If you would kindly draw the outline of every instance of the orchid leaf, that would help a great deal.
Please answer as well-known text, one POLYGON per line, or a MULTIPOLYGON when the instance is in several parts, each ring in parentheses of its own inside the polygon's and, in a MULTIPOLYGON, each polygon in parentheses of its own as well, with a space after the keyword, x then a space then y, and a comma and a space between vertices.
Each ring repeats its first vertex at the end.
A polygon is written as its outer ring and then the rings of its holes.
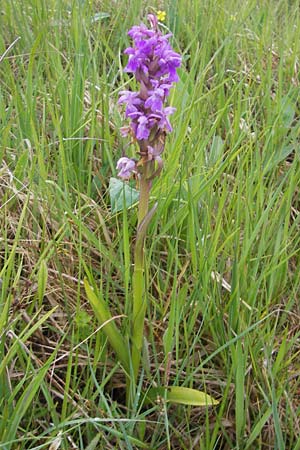
POLYGON ((167 402, 186 405, 193 406, 208 406, 217 405, 219 402, 209 395, 202 391, 190 388, 179 386, 173 386, 165 388, 164 387, 152 388, 148 393, 148 399, 154 401, 159 397, 163 398, 167 402))
POLYGON ((113 213, 124 210, 124 205, 127 209, 134 205, 138 201, 139 197, 139 191, 133 188, 128 184, 118 179, 114 178, 110 178, 109 189, 112 212, 113 213))
POLYGON ((154 205, 141 222, 139 226, 137 231, 137 235, 136 248, 142 249, 140 248, 143 244, 146 234, 147 228, 157 208, 158 204, 159 203, 155 203, 154 205))
POLYGON ((85 278, 84 284, 87 297, 100 324, 103 325, 103 330, 110 344, 114 350, 118 357, 120 362, 124 365, 125 370, 129 370, 128 356, 127 349, 124 338, 119 331, 109 310, 108 306, 102 296, 96 294, 85 278))

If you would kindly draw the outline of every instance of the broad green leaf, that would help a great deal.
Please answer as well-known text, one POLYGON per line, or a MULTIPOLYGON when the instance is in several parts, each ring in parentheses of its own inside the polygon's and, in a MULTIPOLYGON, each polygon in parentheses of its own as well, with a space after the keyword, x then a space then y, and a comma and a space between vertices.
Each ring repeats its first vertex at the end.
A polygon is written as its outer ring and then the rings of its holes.
POLYGON ((185 387, 177 386, 166 387, 168 388, 161 387, 149 389, 148 397, 150 400, 155 401, 157 397, 163 397, 167 402, 180 404, 194 406, 210 406, 218 404, 219 402, 204 392, 194 389, 185 387))
POLYGON ((127 348, 123 337, 119 331, 111 315, 108 307, 106 303, 103 298, 95 293, 91 287, 86 279, 84 281, 85 290, 89 301, 99 322, 104 325, 103 327, 103 331, 107 337, 110 344, 114 350, 123 366, 124 366, 125 370, 129 370, 128 355, 127 348))
POLYGON ((110 197, 112 212, 115 213, 124 209, 124 207, 129 208, 138 201, 139 197, 139 191, 133 188, 129 185, 120 180, 115 178, 110 178, 109 189, 110 197), (123 204, 125 200, 125 205, 123 204))

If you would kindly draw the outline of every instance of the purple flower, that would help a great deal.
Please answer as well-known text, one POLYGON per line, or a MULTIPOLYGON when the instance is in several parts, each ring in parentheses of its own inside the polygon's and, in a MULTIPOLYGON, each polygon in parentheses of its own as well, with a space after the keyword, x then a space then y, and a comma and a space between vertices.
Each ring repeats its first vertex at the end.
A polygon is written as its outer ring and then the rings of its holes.
POLYGON ((138 51, 130 47, 124 51, 125 54, 129 54, 130 55, 128 63, 124 70, 126 72, 131 72, 136 73, 138 69, 142 70, 143 72, 147 73, 148 71, 147 65, 145 64, 145 60, 147 56, 146 53, 141 52, 143 51, 138 51))
POLYGON ((163 90, 165 98, 168 96, 173 83, 169 82, 170 83, 163 82, 156 80, 151 80, 151 83, 154 89, 158 89, 158 88, 163 90))
POLYGON ((145 102, 145 106, 146 108, 150 108, 153 112, 162 110, 165 93, 164 89, 159 88, 155 89, 157 90, 149 91, 149 94, 151 94, 145 102))
MULTIPOLYGON (((163 35, 158 28, 158 21, 155 15, 149 13, 150 29, 143 24, 132 27, 128 34, 133 41, 132 46, 127 48, 124 53, 129 56, 125 71, 134 74, 136 81, 141 85, 138 92, 126 91, 120 91, 119 104, 126 104, 125 115, 130 121, 130 127, 122 127, 121 132, 123 136, 130 134, 135 139, 140 148, 140 155, 143 161, 155 161, 161 170, 162 162, 160 155, 164 149, 165 134, 172 131, 169 116, 174 112, 175 108, 165 106, 167 98, 174 81, 178 81, 177 70, 181 63, 181 56, 173 50, 169 42, 170 34, 163 35)), ((119 159, 117 167, 121 177, 128 178, 132 171, 139 171, 144 162, 137 163, 126 157, 119 159)))
POLYGON ((162 110, 163 111, 158 111, 154 114, 152 114, 152 117, 157 119, 157 122, 158 128, 166 132, 170 132, 173 130, 172 129, 168 116, 174 113, 176 109, 177 108, 171 107, 167 107, 162 110))
POLYGON ((150 133, 150 129, 149 128, 150 122, 147 116, 142 116, 138 118, 138 124, 136 132, 136 138, 139 140, 148 139, 150 133))
POLYGON ((134 172, 136 167, 136 164, 134 160, 130 159, 127 157, 121 157, 118 161, 116 167, 118 171, 119 169, 118 176, 125 179, 131 178, 130 177, 132 172, 134 172))
POLYGON ((141 104, 142 100, 138 97, 138 93, 137 92, 125 91, 121 91, 120 93, 120 97, 118 103, 120 104, 125 103, 126 105, 126 117, 130 116, 128 115, 135 112, 138 111, 137 106, 141 104))
POLYGON ((128 33, 129 36, 135 41, 139 41, 139 40, 151 37, 154 35, 155 35, 155 31, 151 29, 150 31, 143 23, 139 26, 133 26, 128 33))
POLYGON ((145 74, 149 74, 149 82, 151 79, 159 79, 161 76, 170 75, 166 77, 169 81, 177 81, 176 69, 181 65, 181 56, 173 50, 168 41, 171 34, 163 35, 157 28, 157 18, 153 15, 148 15, 149 19, 153 29, 147 29, 143 23, 139 26, 135 26, 130 30, 128 34, 133 40, 134 45, 126 49, 124 53, 129 55, 129 59, 125 71, 136 73, 140 68, 145 74))
POLYGON ((173 50, 168 43, 165 43, 157 49, 156 55, 158 59, 159 71, 158 69, 157 75, 159 77, 167 75, 167 80, 170 82, 178 81, 178 77, 176 71, 176 69, 180 66, 181 62, 181 58, 179 54, 173 51, 173 50))

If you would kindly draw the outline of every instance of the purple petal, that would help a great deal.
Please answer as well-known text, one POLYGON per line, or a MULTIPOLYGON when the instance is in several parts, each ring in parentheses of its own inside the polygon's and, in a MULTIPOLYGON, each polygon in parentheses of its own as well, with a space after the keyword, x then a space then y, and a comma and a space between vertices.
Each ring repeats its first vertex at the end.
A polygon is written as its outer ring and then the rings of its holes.
POLYGON ((164 90, 160 88, 155 89, 157 90, 151 91, 150 90, 151 94, 149 98, 146 100, 145 105, 146 108, 150 108, 153 112, 160 111, 162 110, 164 97, 164 90))
POLYGON ((148 128, 149 124, 148 119, 146 116, 141 116, 138 120, 138 124, 136 132, 136 138, 139 140, 148 139, 150 133, 150 129, 148 128))
POLYGON ((125 179, 126 179, 130 177, 133 171, 134 173, 136 166, 136 165, 135 161, 126 157, 121 157, 118 161, 116 167, 118 171, 119 169, 118 176, 125 179))

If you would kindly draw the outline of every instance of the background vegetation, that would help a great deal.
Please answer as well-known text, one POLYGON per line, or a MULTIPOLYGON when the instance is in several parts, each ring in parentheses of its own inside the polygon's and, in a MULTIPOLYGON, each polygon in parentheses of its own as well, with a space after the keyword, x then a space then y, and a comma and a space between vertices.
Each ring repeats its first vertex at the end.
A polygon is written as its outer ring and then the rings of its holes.
POLYGON ((136 208, 112 214, 108 186, 125 143, 119 132, 124 116, 117 104, 118 94, 131 79, 121 71, 126 59, 122 52, 128 44, 127 29, 143 20, 150 9, 149 1, 2 0, 0 8, 0 260, 0 449, 141 449, 300 449, 300 417, 299 196, 299 80, 300 12, 298 1, 276 0, 171 0, 151 3, 151 7, 167 11, 166 27, 172 29, 174 48, 182 53, 185 62, 171 100, 177 110, 164 155, 165 169, 152 190, 152 201, 159 200, 158 211, 151 225, 147 245, 149 304, 144 370, 139 381, 141 390, 156 383, 200 388, 221 401, 218 405, 209 409, 169 405, 159 398, 156 404, 124 410, 124 379, 87 302, 83 286, 84 277, 104 295, 116 314, 116 321, 126 335, 126 315, 131 301, 131 244, 135 234, 136 208))

